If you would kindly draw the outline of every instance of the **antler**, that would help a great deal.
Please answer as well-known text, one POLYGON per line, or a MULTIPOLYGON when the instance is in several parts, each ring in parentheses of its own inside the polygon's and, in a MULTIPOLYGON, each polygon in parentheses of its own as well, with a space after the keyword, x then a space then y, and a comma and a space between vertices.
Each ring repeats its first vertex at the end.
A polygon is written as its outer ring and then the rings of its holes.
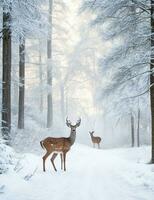
POLYGON ((66 125, 69 127, 71 127, 71 124, 70 119, 69 121, 67 116, 66 121, 66 125))
POLYGON ((77 127, 79 127, 81 123, 81 119, 80 117, 77 121, 76 126, 77 127))

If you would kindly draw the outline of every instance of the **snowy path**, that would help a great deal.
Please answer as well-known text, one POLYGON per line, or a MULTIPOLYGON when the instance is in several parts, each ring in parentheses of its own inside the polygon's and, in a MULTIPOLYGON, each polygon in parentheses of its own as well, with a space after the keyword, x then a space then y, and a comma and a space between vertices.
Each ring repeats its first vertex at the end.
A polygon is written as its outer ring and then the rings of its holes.
POLYGON ((56 162, 57 170, 59 167, 59 171, 56 174, 53 170, 49 161, 47 165, 47 173, 42 172, 42 161, 40 157, 30 155, 25 164, 27 169, 21 170, 20 176, 10 173, 9 176, 3 175, 2 180, 5 185, 7 185, 5 189, 5 193, 0 195, 0 199, 5 200, 50 200, 48 199, 57 200, 153 200, 154 194, 154 166, 144 164, 146 156, 149 152, 149 148, 142 148, 133 150, 131 149, 103 150, 92 149, 92 148, 81 145, 75 145, 72 149, 68 156, 67 168, 67 172, 60 171, 60 159, 58 158, 56 162), (38 162, 39 167, 33 177, 28 182, 20 178, 30 171, 32 167, 34 169, 38 162))

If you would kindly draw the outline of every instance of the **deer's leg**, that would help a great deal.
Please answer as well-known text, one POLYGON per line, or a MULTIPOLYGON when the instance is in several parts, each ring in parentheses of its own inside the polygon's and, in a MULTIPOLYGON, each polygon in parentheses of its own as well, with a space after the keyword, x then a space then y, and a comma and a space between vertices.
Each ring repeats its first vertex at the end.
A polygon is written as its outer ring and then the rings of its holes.
POLYGON ((51 162, 53 166, 55 171, 57 171, 56 167, 55 166, 54 161, 58 154, 56 153, 54 153, 51 158, 51 162))
POLYGON ((98 147, 100 150, 100 143, 98 143, 98 147))
POLYGON ((66 152, 63 153, 64 165, 64 171, 66 171, 66 152))
POLYGON ((63 168, 63 155, 64 154, 60 153, 61 161, 61 171, 63 168))
POLYGON ((46 154, 42 157, 43 161, 43 170, 45 173, 45 162, 47 158, 51 153, 52 152, 46 152, 46 154))
POLYGON ((95 148, 95 143, 93 143, 93 148, 95 148))

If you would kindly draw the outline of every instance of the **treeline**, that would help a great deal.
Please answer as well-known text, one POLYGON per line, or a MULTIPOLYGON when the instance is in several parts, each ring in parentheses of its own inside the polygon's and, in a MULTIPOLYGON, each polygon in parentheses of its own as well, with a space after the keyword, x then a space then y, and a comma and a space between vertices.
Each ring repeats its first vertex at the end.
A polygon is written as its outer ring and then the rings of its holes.
MULTIPOLYGON (((154 20, 153 16, 154 8, 154 1, 142 0, 143 1, 133 0, 127 0, 107 1, 98 0, 94 1, 85 1, 82 10, 89 9, 97 15, 92 22, 92 26, 96 27, 100 34, 103 40, 107 40, 111 45, 109 45, 110 53, 104 56, 100 60, 100 64, 102 75, 107 76, 110 81, 103 81, 102 94, 104 102, 110 101, 110 103, 106 103, 106 112, 111 112, 116 110, 117 115, 121 118, 130 116, 130 120, 132 144, 133 147, 135 143, 135 127, 137 127, 137 146, 140 146, 140 127, 141 107, 149 105, 151 112, 151 120, 150 124, 152 137, 152 157, 151 162, 154 163, 154 86, 153 88, 154 80, 153 72, 154 42, 154 20), (149 93, 150 95, 150 102, 149 99, 149 93)), ((148 116, 148 111, 144 113, 148 116)))
POLYGON ((41 0, 30 0, 16 1, 8 0, 4 1, 0 0, 1 29, 0 34, 0 58, 2 79, 2 86, 0 93, 2 97, 1 108, 1 130, 3 138, 7 144, 13 143, 14 138, 21 138, 22 141, 17 141, 24 143, 23 137, 28 142, 29 137, 41 137, 42 132, 36 136, 28 130, 37 123, 36 132, 42 128, 43 128, 45 133, 49 129, 53 129, 57 124, 63 126, 66 117, 72 109, 75 111, 77 102, 76 98, 71 95, 72 89, 75 91, 76 80, 79 80, 76 75, 80 71, 74 66, 73 55, 74 35, 74 30, 72 25, 74 21, 70 20, 70 15, 73 11, 69 10, 69 6, 65 1, 59 0, 46 0, 42 2, 41 0), (22 132, 17 130, 25 130, 22 132))
MULTIPOLYGON (((64 38, 66 34, 65 32, 64 25, 59 25, 59 21, 64 17, 64 11, 66 8, 64 1, 55 0, 53 5, 53 0, 47 0, 42 2, 41 0, 30 0, 16 1, 8 0, 4 1, 0 0, 0 13, 2 20, 0 32, 0 46, 1 50, 2 76, 2 85, 1 92, 2 96, 1 109, 1 129, 3 138, 7 144, 11 144, 11 133, 13 108, 12 104, 14 99, 18 102, 18 107, 14 109, 18 116, 17 123, 12 125, 15 126, 19 129, 24 129, 25 125, 25 106, 26 66, 31 65, 27 59, 29 55, 26 54, 28 41, 38 40, 38 45, 35 49, 38 55, 39 59, 32 64, 36 63, 39 69, 40 96, 38 98, 40 103, 39 107, 41 113, 46 108, 46 127, 51 128, 53 124, 53 76, 53 59, 55 59, 55 52, 57 52, 57 48, 63 39, 60 36, 56 41, 55 32, 57 37, 61 34, 64 38), (14 81, 18 86, 17 94, 12 92, 14 81), (46 67, 43 66, 42 61, 43 60, 46 67), (45 96, 46 102, 43 102, 44 100, 43 96, 45 96), (45 78, 43 77, 43 73, 46 73, 45 78), (46 50, 43 53, 42 48, 46 50), (53 52, 53 44, 55 49, 53 52), (46 83, 45 87, 42 85, 46 83), (15 73, 18 72, 18 75, 15 73)), ((65 56, 60 48, 58 53, 61 54, 61 58, 65 56)), ((59 62, 60 58, 55 61, 59 62)), ((62 102, 64 107, 65 102, 62 102)), ((67 43, 67 37, 65 41, 67 43)), ((63 118, 65 115, 63 112, 63 118)))

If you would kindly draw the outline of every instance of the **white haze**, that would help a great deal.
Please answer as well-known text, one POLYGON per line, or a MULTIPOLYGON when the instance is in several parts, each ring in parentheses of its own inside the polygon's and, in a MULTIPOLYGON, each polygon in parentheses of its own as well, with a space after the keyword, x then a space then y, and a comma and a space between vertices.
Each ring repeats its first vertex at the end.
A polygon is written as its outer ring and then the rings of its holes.
MULTIPOLYGON (((65 29, 67 41, 63 43, 63 40, 56 40, 59 33, 56 29, 54 30, 53 47, 53 99, 54 111, 53 109, 54 124, 51 130, 46 130, 46 94, 49 89, 46 84, 46 38, 43 39, 41 43, 42 62, 43 70, 43 84, 40 88, 39 81, 39 55, 38 53, 39 43, 38 39, 32 39, 30 38, 26 40, 26 79, 25 108, 25 127, 24 134, 28 145, 24 145, 24 149, 22 146, 25 142, 22 135, 20 136, 20 131, 17 130, 15 125, 17 122, 17 112, 18 102, 16 96, 18 88, 18 83, 17 76, 18 70, 17 68, 18 58, 17 54, 13 56, 13 78, 12 94, 13 116, 12 125, 14 137, 14 145, 20 143, 21 147, 18 149, 23 149, 26 151, 31 151, 31 145, 34 145, 37 152, 38 148, 39 140, 47 136, 68 136, 70 131, 61 117, 60 96, 60 86, 63 85, 63 79, 67 77, 67 81, 65 84, 65 91, 67 95, 67 109, 65 112, 65 119, 67 115, 74 124, 78 118, 81 117, 81 126, 77 131, 77 141, 80 143, 91 145, 89 131, 94 130, 96 134, 103 138, 103 147, 108 148, 122 146, 131 146, 130 121, 129 116, 124 114, 126 108, 120 108, 123 113, 123 117, 117 113, 117 109, 113 107, 110 111, 108 109, 112 100, 112 97, 105 102, 100 90, 110 81, 110 74, 103 75, 100 68, 99 63, 100 58, 104 57, 109 53, 113 43, 101 39, 99 34, 96 29, 90 26, 91 21, 95 15, 88 12, 79 14, 79 11, 82 1, 65 1, 67 6, 65 19, 61 18, 59 19, 58 24, 62 24, 65 29), (43 93, 43 101, 44 109, 42 114, 39 110, 40 94, 41 89, 43 93), (57 47, 64 53, 61 57, 54 52, 57 47)), ((142 108, 141 113, 141 122, 142 126, 140 127, 141 135, 141 144, 149 144, 150 140, 149 116, 147 110, 149 106, 144 104, 144 97, 141 103, 142 108)), ((12 48, 17 48, 15 41, 12 48)))

